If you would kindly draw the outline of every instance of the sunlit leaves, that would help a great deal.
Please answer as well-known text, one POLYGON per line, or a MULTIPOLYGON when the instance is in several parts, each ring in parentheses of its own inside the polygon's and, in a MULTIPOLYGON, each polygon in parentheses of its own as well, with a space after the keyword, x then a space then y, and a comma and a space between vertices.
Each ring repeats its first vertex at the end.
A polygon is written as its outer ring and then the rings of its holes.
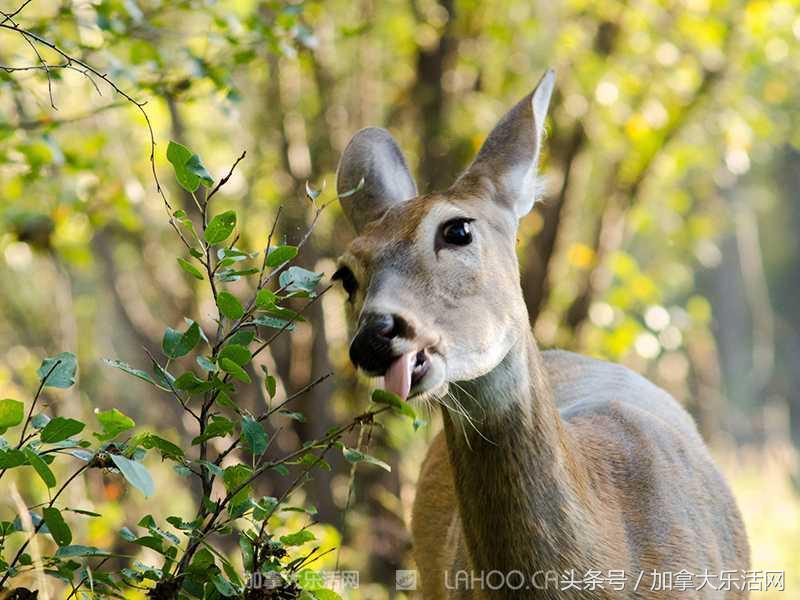
POLYGON ((294 246, 285 245, 283 246, 279 246, 270 250, 267 259, 267 266, 272 267, 277 267, 296 257, 298 253, 298 248, 294 246))
POLYGON ((397 395, 382 389, 377 389, 373 391, 371 398, 373 402, 390 406, 401 414, 405 415, 413 420, 416 416, 414 410, 410 405, 397 395))
POLYGON ((193 277, 199 280, 203 280, 204 277, 201 271, 190 262, 178 256, 177 261, 182 270, 183 270, 189 274, 193 277))
POLYGON ((167 150, 167 158, 172 165, 178 182, 181 186, 189 192, 194 193, 201 184, 209 188, 213 183, 213 177, 207 171, 198 155, 192 153, 188 148, 174 141, 170 141, 167 150))
POLYGON ((5 433, 8 428, 18 425, 21 423, 24 417, 24 404, 17 400, 8 398, 0 400, 0 434, 5 433))
POLYGON ((245 313, 244 308, 238 299, 232 294, 223 290, 217 297, 217 303, 221 313, 229 319, 233 320, 240 319, 245 313))
POLYGON ((236 379, 245 383, 250 383, 251 379, 245 370, 235 362, 229 358, 220 358, 219 364, 221 369, 236 379))
POLYGON ((134 427, 135 423, 132 419, 117 409, 114 408, 108 411, 96 411, 95 415, 102 429, 102 432, 94 434, 97 439, 101 441, 108 441, 114 439, 117 435, 134 427))
POLYGON ((275 306, 278 300, 278 298, 276 294, 270 290, 266 289, 262 289, 257 292, 256 298, 256 306, 260 309, 267 309, 271 308, 275 306))
POLYGON ((310 541, 312 541, 316 539, 315 535, 308 529, 303 529, 303 530, 290 534, 282 536, 280 540, 285 546, 298 546, 310 541))
POLYGON ((204 237, 209 244, 217 244, 228 238, 235 228, 237 221, 236 213, 232 209, 216 215, 215 215, 208 224, 204 233, 204 237))
POLYGON ((62 441, 81 432, 86 425, 82 422, 74 419, 61 417, 54 417, 42 430, 40 436, 42 442, 47 443, 54 443, 62 441))

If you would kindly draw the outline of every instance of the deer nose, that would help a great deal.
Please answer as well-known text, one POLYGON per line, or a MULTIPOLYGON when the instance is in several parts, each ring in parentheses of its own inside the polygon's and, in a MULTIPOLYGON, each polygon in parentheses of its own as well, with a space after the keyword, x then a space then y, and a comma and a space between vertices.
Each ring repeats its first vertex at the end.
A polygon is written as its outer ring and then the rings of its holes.
POLYGON ((372 374, 379 375, 384 373, 396 356, 392 347, 392 340, 397 337, 402 336, 408 329, 405 319, 396 315, 371 313, 362 317, 359 329, 350 346, 350 357, 353 364, 372 374))

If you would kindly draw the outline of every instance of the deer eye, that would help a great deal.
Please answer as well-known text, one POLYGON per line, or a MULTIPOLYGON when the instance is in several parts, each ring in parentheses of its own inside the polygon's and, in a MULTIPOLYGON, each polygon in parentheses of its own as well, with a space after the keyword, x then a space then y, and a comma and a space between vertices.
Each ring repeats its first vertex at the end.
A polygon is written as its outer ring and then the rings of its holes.
POLYGON ((347 266, 341 266, 332 276, 332 280, 337 280, 341 281, 344 289, 350 298, 351 300, 358 288, 358 283, 352 271, 347 266))
POLYGON ((445 243, 458 246, 465 246, 471 243, 472 239, 471 223, 473 219, 462 218, 458 218, 449 221, 443 224, 441 230, 441 236, 445 243))

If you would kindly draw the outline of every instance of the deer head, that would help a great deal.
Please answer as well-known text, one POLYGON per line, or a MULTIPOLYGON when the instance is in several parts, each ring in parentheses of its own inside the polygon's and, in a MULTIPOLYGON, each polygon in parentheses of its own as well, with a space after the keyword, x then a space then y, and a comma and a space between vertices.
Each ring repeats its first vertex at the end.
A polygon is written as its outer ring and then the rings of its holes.
POLYGON ((543 136, 543 126, 554 83, 553 70, 544 75, 535 89, 498 121, 473 162, 448 190, 419 196, 403 155, 391 135, 385 129, 369 128, 359 131, 347 145, 338 168, 337 187, 342 208, 358 234, 340 260, 334 279, 340 280, 349 296, 348 306, 355 333, 349 354, 355 365, 370 375, 384 375, 386 388, 403 397, 425 397, 445 393, 448 383, 475 379, 495 369, 521 336, 529 331, 528 316, 521 292, 515 246, 518 221, 532 209, 537 193, 537 164, 543 136))

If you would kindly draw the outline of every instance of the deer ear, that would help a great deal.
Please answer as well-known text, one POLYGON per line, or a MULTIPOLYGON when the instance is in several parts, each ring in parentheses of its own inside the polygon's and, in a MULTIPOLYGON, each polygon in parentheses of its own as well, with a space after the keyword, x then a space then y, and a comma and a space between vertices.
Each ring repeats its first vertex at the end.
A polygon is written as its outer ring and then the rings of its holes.
POLYGON ((337 190, 343 211, 357 232, 361 231, 367 224, 381 217, 392 205, 414 198, 417 194, 417 189, 402 153, 392 136, 387 130, 380 128, 365 128, 355 134, 347 146, 340 160, 337 177, 337 190))
POLYGON ((486 184, 495 200, 513 209, 517 217, 521 218, 531 210, 537 195, 537 166, 544 129, 544 123, 555 80, 555 73, 551 68, 543 76, 534 90, 509 111, 498 123, 485 141, 473 163, 458 180, 454 187, 486 184))

